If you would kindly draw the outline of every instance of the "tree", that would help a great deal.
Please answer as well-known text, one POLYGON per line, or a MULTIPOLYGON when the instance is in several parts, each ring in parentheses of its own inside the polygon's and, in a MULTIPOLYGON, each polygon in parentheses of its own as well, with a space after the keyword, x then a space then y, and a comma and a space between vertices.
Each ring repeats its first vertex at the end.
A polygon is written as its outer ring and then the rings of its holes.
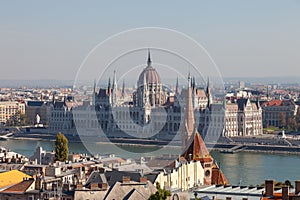
POLYGON ((149 198, 149 200, 166 200, 168 196, 171 196, 171 192, 168 190, 161 189, 160 185, 157 181, 156 185, 157 191, 154 195, 153 193, 149 198))
POLYGON ((65 136, 65 135, 59 132, 56 137, 55 146, 55 160, 58 161, 67 161, 68 159, 68 152, 69 154, 68 145, 68 140, 65 136))
POLYGON ((288 120, 288 127, 290 130, 297 131, 297 123, 295 118, 293 117, 289 117, 288 120))
POLYGON ((280 123, 281 127, 284 127, 282 128, 286 127, 287 123, 286 117, 286 113, 284 112, 280 112, 279 116, 280 114, 280 123))
POLYGON ((288 180, 287 179, 284 183, 285 185, 291 187, 289 188, 294 188, 290 181, 288 180))

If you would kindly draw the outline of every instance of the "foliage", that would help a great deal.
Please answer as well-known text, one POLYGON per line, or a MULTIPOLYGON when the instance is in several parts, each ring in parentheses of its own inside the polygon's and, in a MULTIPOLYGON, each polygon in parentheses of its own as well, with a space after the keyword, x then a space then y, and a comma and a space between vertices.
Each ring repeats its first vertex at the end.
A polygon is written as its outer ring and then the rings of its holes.
POLYGON ((27 119, 25 114, 21 113, 21 111, 19 111, 14 115, 12 115, 8 120, 7 118, 6 125, 7 126, 22 126, 26 125, 26 123, 27 119))
POLYGON ((166 200, 168 196, 171 196, 171 192, 168 190, 161 189, 161 187, 159 183, 157 181, 156 185, 157 191, 156 193, 151 195, 149 198, 149 200, 166 200))
MULTIPOLYGON (((280 182, 274 181, 274 186, 277 188, 282 188, 284 186, 289 186, 290 188, 294 188, 294 187, 290 181, 288 180, 284 181, 286 182, 280 182)), ((262 183, 261 186, 265 186, 265 183, 262 183)))
POLYGON ((281 127, 286 127, 287 125, 287 117, 285 112, 280 112, 280 121, 281 127))
POLYGON ((59 132, 56 137, 55 146, 55 160, 58 161, 67 161, 68 159, 69 150, 68 149, 68 140, 65 136, 65 135, 59 132))

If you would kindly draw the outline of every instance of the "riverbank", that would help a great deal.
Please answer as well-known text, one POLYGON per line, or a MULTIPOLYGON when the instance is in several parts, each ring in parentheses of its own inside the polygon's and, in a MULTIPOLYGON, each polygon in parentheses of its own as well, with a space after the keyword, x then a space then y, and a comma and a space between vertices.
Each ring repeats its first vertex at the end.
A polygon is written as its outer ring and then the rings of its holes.
MULTIPOLYGON (((227 151, 237 146, 242 146, 241 151, 246 152, 276 153, 291 154, 295 154, 300 155, 300 146, 290 146, 286 144, 280 140, 269 138, 233 138, 231 142, 206 143, 208 149, 222 152, 235 153, 234 152, 227 151)), ((175 148, 181 148, 179 143, 175 145, 173 144, 169 146, 168 141, 158 140, 133 139, 125 138, 109 138, 111 139, 96 137, 82 137, 70 135, 66 135, 70 143, 82 143, 82 141, 101 143, 106 144, 113 143, 120 146, 147 146, 152 147, 163 146, 167 146, 175 148)), ((55 141, 57 135, 49 134, 17 133, 9 139, 16 140, 26 140, 49 141, 55 141)))
POLYGON ((260 145, 246 144, 240 145, 242 144, 219 144, 221 143, 213 144, 209 144, 209 143, 205 145, 209 148, 207 149, 218 151, 222 153, 229 153, 248 152, 257 152, 261 153, 282 154, 289 154, 300 155, 300 147, 278 146, 280 145, 260 145), (235 152, 227 151, 235 147, 236 146, 241 146, 242 150, 237 152, 235 152))

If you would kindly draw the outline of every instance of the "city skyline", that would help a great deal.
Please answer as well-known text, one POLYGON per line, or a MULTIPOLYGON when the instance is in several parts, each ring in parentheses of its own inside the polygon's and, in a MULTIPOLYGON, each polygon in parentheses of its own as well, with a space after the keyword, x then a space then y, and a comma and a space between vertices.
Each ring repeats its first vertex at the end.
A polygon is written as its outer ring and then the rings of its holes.
POLYGON ((93 6, 76 1, 71 3, 60 3, 56 5, 52 3, 39 3, 35 1, 23 3, 5 2, 1 8, 1 20, 2 26, 0 32, 0 65, 3 72, 0 76, 0 80, 34 80, 43 79, 74 80, 77 70, 85 57, 93 47, 112 35, 128 29, 140 27, 160 27, 173 29, 184 33, 190 36, 205 47, 217 64, 223 77, 266 77, 294 76, 299 73, 299 60, 296 54, 300 48, 300 44, 296 41, 299 30, 298 11, 299 3, 293 0, 289 3, 277 1, 271 1, 242 3, 237 1, 221 2, 217 5, 213 2, 195 2, 183 5, 177 2, 150 2, 126 4, 120 1, 116 7, 113 2, 93 2, 93 6))

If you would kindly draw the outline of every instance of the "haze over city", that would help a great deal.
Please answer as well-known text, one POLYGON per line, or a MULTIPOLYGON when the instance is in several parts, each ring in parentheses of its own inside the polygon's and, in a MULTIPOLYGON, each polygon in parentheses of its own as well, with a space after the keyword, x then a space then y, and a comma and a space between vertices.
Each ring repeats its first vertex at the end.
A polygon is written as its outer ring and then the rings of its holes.
MULTIPOLYGON (((217 64, 223 77, 265 77, 296 76, 300 73, 298 53, 300 49, 300 44, 298 38, 300 32, 299 9, 300 3, 296 1, 256 1, 246 2, 234 1, 214 2, 190 1, 183 5, 178 1, 146 1, 116 2, 112 1, 106 2, 92 1, 88 3, 79 1, 66 2, 56 1, 47 2, 31 1, 21 2, 7 1, 2 3, 0 10, 0 19, 1 23, 0 34, 0 64, 1 70, 0 79, 21 80, 44 79, 74 80, 77 71, 84 58, 96 45, 112 35, 125 30, 140 27, 160 27, 173 29, 189 35, 205 47, 217 64)), ((91 77, 84 77, 88 80, 91 77)))

